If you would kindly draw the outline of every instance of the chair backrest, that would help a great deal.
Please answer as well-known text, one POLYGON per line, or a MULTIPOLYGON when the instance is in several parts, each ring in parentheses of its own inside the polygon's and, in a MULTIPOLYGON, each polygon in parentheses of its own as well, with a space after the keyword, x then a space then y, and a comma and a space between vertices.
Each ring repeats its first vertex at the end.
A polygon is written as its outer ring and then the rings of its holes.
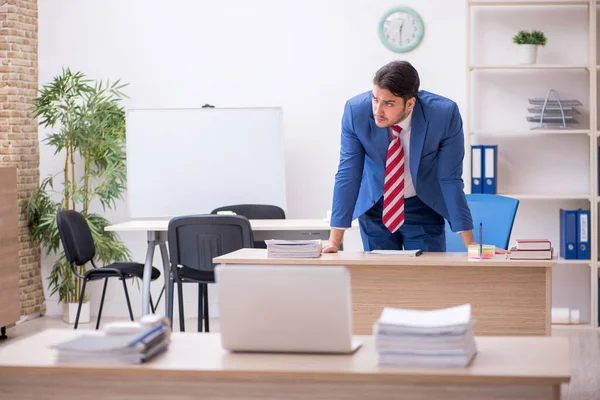
POLYGON ((168 227, 168 238, 171 264, 180 265, 199 270, 214 270, 213 258, 243 248, 252 248, 253 237, 250 223, 246 217, 237 215, 233 216, 227 215, 196 215, 176 217, 170 220, 168 227))
POLYGON ((62 210, 57 215, 57 223, 59 234, 66 258, 71 265, 83 265, 92 260, 95 255, 95 246, 91 231, 83 215, 77 211, 71 210, 62 210))
MULTIPOLYGON (((477 242, 479 242, 479 226, 481 222, 483 226, 482 232, 483 243, 493 245, 500 248, 508 249, 510 237, 519 203, 520 200, 504 196, 487 194, 467 194, 466 197, 471 213, 474 227, 473 234, 477 242)), ((465 247, 459 234, 452 232, 446 220, 446 251, 451 252, 462 252, 466 251, 465 247)))
POLYGON ((240 204, 238 205, 233 205, 220 207, 212 211, 211 214, 217 214, 218 211, 231 211, 236 213, 236 215, 241 215, 249 219, 285 219, 286 217, 283 209, 274 205, 252 204, 240 204))

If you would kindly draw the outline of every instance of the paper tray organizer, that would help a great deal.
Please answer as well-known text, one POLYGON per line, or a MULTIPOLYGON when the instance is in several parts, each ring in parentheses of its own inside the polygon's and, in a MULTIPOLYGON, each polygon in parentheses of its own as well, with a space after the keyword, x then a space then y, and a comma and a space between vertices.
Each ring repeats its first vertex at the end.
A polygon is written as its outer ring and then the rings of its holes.
POLYGON ((580 101, 575 99, 561 100, 555 90, 550 89, 545 98, 537 98, 529 99, 529 103, 534 106, 527 109, 530 113, 535 114, 526 117, 527 121, 538 124, 530 129, 544 129, 551 128, 555 129, 568 128, 567 124, 579 124, 574 115, 581 113, 575 107, 583 105, 580 101), (555 99, 551 101, 550 96, 554 95, 555 99))

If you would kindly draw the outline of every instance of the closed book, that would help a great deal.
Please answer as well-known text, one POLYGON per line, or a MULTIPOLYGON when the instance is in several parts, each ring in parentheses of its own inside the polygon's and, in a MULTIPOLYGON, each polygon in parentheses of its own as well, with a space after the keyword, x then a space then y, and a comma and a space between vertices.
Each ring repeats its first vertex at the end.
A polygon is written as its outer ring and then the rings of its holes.
POLYGON ((531 260, 535 259, 540 260, 548 260, 552 259, 553 253, 553 249, 551 248, 548 250, 521 250, 514 247, 510 249, 509 259, 531 260))
POLYGON ((545 239, 520 239, 516 240, 517 246, 515 247, 519 250, 549 250, 552 248, 550 240, 545 239))

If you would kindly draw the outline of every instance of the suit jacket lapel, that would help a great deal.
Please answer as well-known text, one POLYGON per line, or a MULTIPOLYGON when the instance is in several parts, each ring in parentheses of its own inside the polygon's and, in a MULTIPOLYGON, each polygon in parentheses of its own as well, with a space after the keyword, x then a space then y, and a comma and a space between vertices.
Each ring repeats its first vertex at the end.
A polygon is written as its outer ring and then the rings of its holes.
POLYGON ((375 145, 378 151, 380 157, 380 161, 385 168, 386 163, 388 147, 390 142, 389 137, 388 128, 379 128, 376 124, 372 115, 370 118, 372 141, 375 145))
POLYGON ((418 171, 424 143, 428 123, 425 118, 421 104, 417 97, 411 121, 410 154, 410 169, 414 187, 417 188, 417 181, 418 171))

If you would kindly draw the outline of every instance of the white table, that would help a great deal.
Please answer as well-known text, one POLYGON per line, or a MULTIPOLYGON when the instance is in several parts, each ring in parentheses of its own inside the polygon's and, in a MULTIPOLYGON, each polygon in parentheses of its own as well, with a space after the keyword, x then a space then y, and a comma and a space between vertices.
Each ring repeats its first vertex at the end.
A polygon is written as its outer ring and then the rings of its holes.
MULTIPOLYGON (((157 219, 155 220, 134 220, 106 227, 106 231, 125 232, 143 231, 147 232, 147 249, 145 261, 142 290, 142 315, 149 314, 149 302, 152 265, 156 246, 159 246, 162 258, 165 280, 170 276, 170 263, 166 244, 169 219, 157 219)), ((329 222, 323 219, 269 219, 261 220, 250 220, 254 238, 257 241, 269 239, 319 239, 328 240, 330 228, 329 222)), ((169 315, 170 306, 168 302, 171 298, 169 285, 165 284, 166 290, 165 315, 169 315)))
POLYGON ((301 399, 361 400, 366 399, 441 399, 449 400, 560 399, 560 387, 571 380, 568 337, 475 337, 479 353, 468 368, 428 368, 379 366, 373 336, 355 336, 363 345, 352 355, 231 353, 223 350, 219 334, 173 332, 168 351, 147 364, 137 365, 101 365, 56 363, 56 350, 48 347, 83 334, 79 331, 61 329, 46 331, 0 346, 0 386, 3 398, 14 400, 43 400, 75 398, 79 400, 110 400, 123 399, 155 400, 173 398, 180 400, 206 399, 250 399, 254 400, 301 399))

